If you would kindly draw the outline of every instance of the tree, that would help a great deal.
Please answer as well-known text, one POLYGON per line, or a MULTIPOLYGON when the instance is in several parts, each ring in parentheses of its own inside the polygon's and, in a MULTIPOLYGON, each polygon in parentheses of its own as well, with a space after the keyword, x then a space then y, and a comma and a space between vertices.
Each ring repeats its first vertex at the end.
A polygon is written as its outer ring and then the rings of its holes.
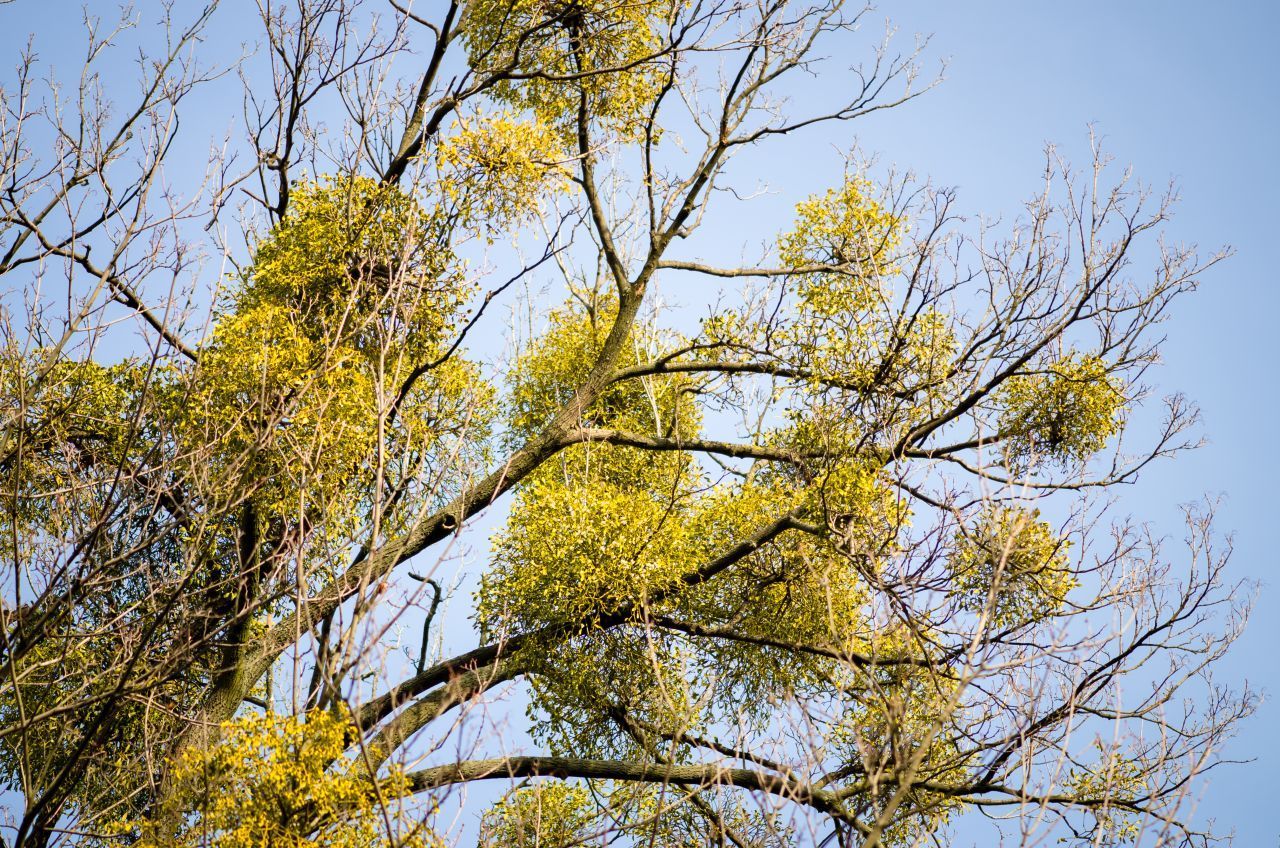
POLYGON ((1209 674, 1245 618, 1206 511, 1188 513, 1188 555, 1171 557, 1140 523, 1110 514, 1105 492, 1193 444, 1194 407, 1171 396, 1155 428, 1144 374, 1159 354, 1158 323, 1219 257, 1156 242, 1171 201, 1111 176, 1101 154, 1080 177, 1050 153, 1041 191, 1007 232, 972 232, 951 192, 847 163, 826 191, 801 202, 757 262, 723 266, 692 258, 705 216, 737 216, 735 156, 902 104, 921 93, 916 59, 882 45, 848 76, 822 70, 827 109, 799 111, 784 96, 828 49, 849 49, 866 14, 831 3, 670 0, 482 0, 371 10, 348 0, 306 0, 290 8, 260 3, 261 48, 227 69, 197 59, 221 10, 165 20, 164 51, 142 63, 139 99, 113 110, 98 74, 131 33, 93 23, 76 97, 44 97, 32 54, 4 96, 1 274, 34 290, 4 311, 3 548, 8 571, 0 614, 0 770, 15 806, 10 845, 433 845, 458 838, 449 810, 460 810, 482 845, 931 845, 959 818, 986 813, 1007 836, 1031 842, 1046 833, 1114 845, 1155 830, 1161 843, 1205 844, 1186 799, 1255 698, 1219 687, 1209 674), (180 115, 210 108, 233 68, 244 82, 243 139, 226 143, 201 180, 175 151, 180 115), (451 560, 485 514, 503 517, 480 562, 451 560), (519 304, 530 329, 499 351, 496 303, 519 304), (698 323, 653 294, 664 280, 709 304, 698 323), (460 788, 497 781, 506 789, 477 806, 460 788), (500 703, 508 694, 528 701, 527 734, 500 703), (439 618, 474 640, 465 651, 439 639, 439 618), (471 598, 448 575, 474 578, 471 598))

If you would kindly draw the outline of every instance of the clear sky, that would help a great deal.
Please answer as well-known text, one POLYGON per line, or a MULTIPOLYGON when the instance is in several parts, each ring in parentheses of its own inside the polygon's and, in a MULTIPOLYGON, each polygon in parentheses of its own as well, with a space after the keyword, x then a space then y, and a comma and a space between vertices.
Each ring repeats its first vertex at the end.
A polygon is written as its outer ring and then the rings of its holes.
MULTIPOLYGON (((932 34, 925 65, 948 59, 945 83, 911 105, 859 122, 857 140, 863 152, 958 190, 961 209, 1009 219, 1037 186, 1046 142, 1056 142, 1077 165, 1087 165, 1090 123, 1117 160, 1157 187, 1174 178, 1183 198, 1167 231, 1173 240, 1197 242, 1207 251, 1230 244, 1236 255, 1204 276, 1202 290, 1179 303, 1167 326, 1166 365, 1154 376, 1161 391, 1183 391, 1202 406, 1206 448, 1155 469, 1123 497, 1123 508, 1179 538, 1178 504, 1221 492, 1220 528, 1235 533, 1234 575, 1262 583, 1255 617, 1223 669, 1228 677, 1280 694, 1280 597, 1270 543, 1279 526, 1273 491, 1280 473, 1270 439, 1280 437, 1277 368, 1280 364, 1280 307, 1273 251, 1280 251, 1275 206, 1280 200, 1280 54, 1273 42, 1280 25, 1280 2, 1215 3, 1095 0, 1069 2, 896 0, 870 16, 875 25, 892 16, 905 47, 916 33, 932 34)), ((1280 839, 1274 787, 1280 786, 1280 707, 1265 702, 1260 713, 1245 725, 1230 755, 1258 761, 1217 772, 1200 809, 1238 832, 1238 846, 1272 846, 1280 839)), ((46 59, 68 61, 46 29, 79 5, 69 0, 0 4, 1 73, 7 78, 23 35, 37 29, 46 59)), ((773 160, 767 178, 786 204, 832 183, 834 157, 814 155, 773 160)), ((209 111, 227 121, 239 114, 239 98, 209 111)), ((217 31, 233 34, 235 18, 224 9, 217 31)))

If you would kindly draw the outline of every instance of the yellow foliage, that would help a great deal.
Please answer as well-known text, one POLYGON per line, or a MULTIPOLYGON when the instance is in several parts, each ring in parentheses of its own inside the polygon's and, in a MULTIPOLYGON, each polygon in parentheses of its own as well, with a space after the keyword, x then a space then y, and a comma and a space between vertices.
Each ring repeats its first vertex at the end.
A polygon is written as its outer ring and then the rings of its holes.
MULTIPOLYGON (((954 733, 954 683, 919 668, 891 666, 878 669, 869 678, 850 681, 851 708, 828 728, 828 742, 843 762, 859 764, 861 773, 870 776, 869 787, 862 792, 871 812, 877 817, 901 788, 900 780, 914 783, 961 784, 968 778, 969 760, 954 733), (875 777, 892 778, 879 784, 875 777)), ((881 842, 887 846, 917 846, 922 834, 938 834, 965 806, 957 797, 914 786, 908 789, 895 815, 890 817, 881 842)), ((911 638, 900 632, 884 634, 881 657, 910 652, 911 638)))
POLYGON ((583 844, 597 815, 596 803, 585 786, 558 782, 542 782, 526 788, 514 790, 485 813, 480 826, 479 848, 565 848, 570 845, 583 844))
POLYGON ((576 138, 580 98, 585 98, 588 119, 622 138, 634 138, 644 131, 646 116, 668 72, 662 54, 668 28, 686 0, 477 0, 466 5, 461 32, 473 67, 483 72, 513 72, 523 78, 498 83, 495 96, 520 110, 529 110, 545 125, 555 128, 568 143, 576 138))
MULTIPOLYGON (((97 502, 111 482, 130 445, 130 416, 137 408, 136 394, 147 370, 132 360, 107 367, 91 360, 74 361, 60 357, 47 364, 51 350, 38 349, 25 353, 0 351, 0 435, 8 458, 0 464, 0 550, 6 550, 27 536, 17 528, 36 527, 56 537, 70 532, 67 523, 97 502), (21 462, 8 452, 17 450, 21 433, 21 462)), ((134 432, 133 447, 139 447, 144 437, 134 432)))
POLYGON ((1063 463, 1082 461, 1103 448, 1109 438, 1119 431, 1125 400, 1119 380, 1111 374, 1106 362, 1097 356, 1071 354, 1049 365, 1040 372, 1012 377, 1001 386, 998 400, 1003 409, 999 422, 1000 430, 1009 437, 1011 460, 1019 465, 1046 459, 1063 463))
POLYGON ((1073 769, 1063 784, 1063 792, 1088 804, 1087 808, 1096 823, 1093 834, 1086 844, 1118 845, 1136 842, 1142 833, 1142 815, 1122 806, 1150 795, 1150 787, 1139 762, 1122 757, 1118 751, 1108 749, 1098 743, 1100 761, 1089 769, 1073 769))
POLYGON ((903 235, 903 222, 871 195, 871 185, 863 178, 851 177, 840 187, 798 203, 794 228, 782 237, 778 246, 783 267, 796 269, 797 319, 781 331, 792 352, 793 359, 818 379, 837 378, 844 384, 861 385, 871 383, 883 358, 883 347, 894 340, 878 309, 883 301, 882 280, 893 271, 894 255, 903 235), (815 266, 830 266, 830 270, 802 270, 815 266))
MULTIPOLYGON (((605 296, 588 311, 577 303, 551 312, 548 328, 515 363, 508 403, 509 428, 516 437, 527 438, 549 422, 553 414, 569 401, 598 357, 616 312, 616 300, 605 296)), ((647 434, 677 437, 693 435, 700 424, 699 409, 687 393, 688 380, 677 374, 622 381, 609 385, 582 415, 584 426, 618 428, 647 434)), ((663 341, 652 327, 640 326, 634 329, 631 342, 619 357, 617 368, 622 369, 648 360, 648 349, 663 341)), ((649 454, 646 463, 655 459, 649 454)))
POLYGON ((397 801, 409 791, 404 775, 393 769, 389 775, 374 780, 359 758, 347 759, 343 753, 351 744, 352 719, 343 709, 334 712, 312 711, 301 717, 269 713, 249 715, 224 724, 221 740, 209 749, 189 748, 174 766, 174 777, 185 805, 184 825, 175 837, 156 835, 150 822, 125 823, 119 830, 142 832, 141 848, 401 848, 434 848, 443 844, 430 832, 406 820, 397 801))
POLYGON ((329 350, 308 336, 295 315, 276 303, 265 303, 224 317, 216 327, 193 383, 177 403, 181 432, 191 440, 192 449, 213 449, 212 468, 257 475, 264 490, 259 502, 270 515, 296 515, 310 504, 333 503, 347 484, 346 477, 369 461, 376 432, 373 384, 358 352, 347 346, 329 350), (221 461, 239 464, 255 460, 257 467, 223 468, 221 461))
POLYGON ((998 627, 1037 621, 1059 610, 1068 594, 1077 584, 1068 559, 1070 542, 1059 538, 1046 523, 1038 519, 1038 512, 1009 507, 988 507, 971 528, 964 529, 957 537, 951 558, 952 590, 964 608, 978 613, 990 608, 991 621, 998 627))
MULTIPOLYGON (((492 698, 527 692, 534 739, 555 754, 758 770, 761 779, 654 787, 642 780, 526 781, 480 819, 480 848, 561 848, 604 840, 662 845, 786 843, 775 812, 806 806, 859 829, 883 811, 890 847, 934 839, 962 806, 1020 781, 1028 796, 1050 749, 1069 759, 1079 720, 1101 721, 1113 663, 1084 643, 993 637, 978 625, 1033 635, 1071 617, 1077 581, 1069 543, 1034 511, 999 504, 1019 481, 982 465, 982 449, 999 444, 1013 469, 1059 464, 1030 484, 1067 490, 1064 467, 1087 462, 1124 428, 1127 384, 1154 353, 1138 333, 1195 274, 1166 273, 1146 294, 1104 274, 1079 305, 1062 300, 1069 274, 1098 258, 1056 249, 1049 199, 1000 247, 913 229, 917 201, 855 173, 799 203, 766 268, 704 268, 663 252, 694 231, 733 151, 755 139, 861 113, 899 75, 913 97, 911 60, 869 67, 858 108, 793 120, 774 108, 768 88, 810 65, 809 47, 857 24, 834 4, 693 4, 686 0, 470 0, 450 5, 404 139, 436 182, 424 190, 347 172, 281 186, 284 215, 253 244, 194 354, 142 306, 149 269, 106 268, 84 309, 107 297, 129 304, 190 358, 111 367, 59 361, 33 382, 36 358, 0 351, 0 411, 21 447, 0 454, 0 551, 17 569, 0 658, 13 680, 0 702, 0 784, 33 799, 54 784, 40 828, 116 821, 107 836, 141 848, 433 848, 442 841, 408 816, 411 777, 360 757, 362 739, 378 737, 378 759, 415 758, 436 728, 466 762, 419 772, 419 787, 507 776, 481 762, 500 742, 459 725, 492 698), (572 240, 546 239, 568 281, 579 300, 550 313, 548 329, 502 369, 510 375, 502 400, 463 347, 471 325, 464 245, 536 222, 576 181, 583 190, 563 220, 572 240), (402 572, 508 507, 475 594, 474 619, 485 645, 428 669, 449 577, 402 572), (741 312, 718 307, 691 341, 642 318, 669 271, 715 278, 699 301, 731 300, 746 279, 741 312), (1099 685, 1041 718, 1023 700, 1038 667, 1005 659, 1022 651, 1037 661, 1094 664, 1099 685), (673 156, 645 145, 667 87, 711 146, 673 156), (369 696, 374 707, 360 729, 345 710, 249 714, 215 727, 247 703, 315 702, 369 696), (398 663, 377 663, 415 620, 424 629, 416 677, 395 684, 398 663), (712 67, 738 53, 719 89, 675 78, 678 60, 712 67), (620 262, 634 266, 623 298, 580 290, 620 262), (435 591, 425 616, 404 616, 417 593, 402 574, 435 591), (585 176, 601 150, 605 218, 585 176), (1064 341, 1099 339, 1099 352, 1062 352, 1064 341), (1015 745, 1018 728, 1031 727, 1041 748, 1015 745), (515 449, 506 465, 486 463, 496 446, 515 449), (206 719, 213 743, 187 745, 206 719), (967 256, 985 263, 964 288, 967 256), (668 794, 700 803, 664 811, 668 794)), ((1138 836, 1123 802, 1149 790, 1141 764, 1111 756, 1100 766, 1042 780, 1047 809, 1090 808, 1101 843, 1138 836)), ((341 60, 345 17, 328 43, 302 15, 266 19, 273 44, 295 29, 309 50, 341 60)), ((92 266, 81 254, 39 238, 15 264, 61 255, 79 275, 92 266)), ((1165 591, 1155 559, 1130 594, 1139 614, 1165 591)), ((1100 220, 1093 240, 1122 267, 1128 242, 1100 220)), ((396 122, 373 121, 360 161, 370 163, 396 122)), ((351 69, 392 57, 399 39, 354 57, 351 69)), ((938 231, 950 226, 949 194, 936 202, 938 231)), ((1114 571, 1127 567, 1128 541, 1118 536, 1114 571)), ((535 264, 490 294, 542 273, 535 264)))
POLYGON ((902 242, 905 221, 873 197, 874 187, 864 177, 850 176, 841 186, 810 197, 797 205, 794 227, 780 239, 779 252, 784 267, 797 269, 815 265, 833 266, 832 270, 819 275, 814 282, 802 282, 801 295, 807 307, 819 313, 831 314, 848 309, 847 292, 836 291, 822 278, 828 274, 838 274, 869 286, 895 269, 897 251, 902 242))
POLYGON ((466 221, 490 233, 533 217, 547 192, 565 187, 563 163, 567 154, 560 139, 539 120, 523 120, 505 111, 458 122, 453 133, 441 142, 437 155, 441 171, 441 191, 466 221))
MULTIPOLYGON (((68 799, 72 807, 85 810, 132 809, 145 798, 145 789, 153 778, 154 761, 173 728, 170 714, 131 700, 122 702, 114 719, 124 731, 100 742, 96 757, 76 760, 78 749, 94 731, 92 710, 65 710, 67 704, 108 698, 120 683, 118 672, 136 648, 120 637, 119 629, 94 632, 91 622, 105 613, 97 604, 86 604, 84 620, 77 628, 46 634, 43 640, 14 663, 9 672, 18 684, 0 694, 0 727, 17 728, 28 722, 24 730, 0 737, 0 788, 45 791, 58 779, 59 770, 74 762, 78 779, 68 799)), ((150 690, 157 702, 180 703, 201 696, 201 675, 209 673, 200 656, 190 657, 186 675, 166 681, 150 690)))
MULTIPOLYGON (((806 376, 791 383, 791 412, 798 421, 848 431, 853 421, 865 428, 870 422, 886 422, 899 434, 937 412, 953 390, 948 384, 957 347, 951 319, 934 307, 905 308, 889 281, 900 267, 909 222, 882 199, 864 176, 847 176, 840 186, 799 203, 792 228, 778 239, 779 264, 792 272, 784 278, 785 290, 794 297, 794 316, 768 329, 737 314, 723 311, 702 325, 705 343, 731 351, 749 351, 747 359, 758 359, 760 349, 769 349, 779 366, 806 376)), ((872 435, 864 429, 856 438, 872 435)))
MULTIPOLYGON (((904 502, 841 428, 811 421, 777 436, 778 450, 829 457, 806 475, 789 466, 764 466, 747 481, 708 485, 691 456, 681 451, 652 452, 604 444, 577 445, 563 451, 522 484, 504 529, 494 539, 494 566, 481 580, 476 618, 490 639, 502 632, 528 633, 558 623, 577 635, 523 649, 531 658, 539 735, 566 750, 616 752, 634 746, 612 726, 592 718, 620 706, 655 725, 681 731, 709 720, 706 698, 695 694, 694 680, 716 681, 713 700, 730 714, 766 715, 772 695, 828 680, 835 659, 738 642, 636 634, 626 629, 602 631, 595 627, 598 616, 625 611, 641 625, 645 612, 713 626, 722 622, 748 637, 863 652, 869 649, 867 576, 897 550, 897 536, 909 518, 904 502), (836 527, 833 539, 788 532, 711 580, 686 582, 690 573, 768 523, 797 508, 836 527)), ((510 402, 511 429, 524 438, 542 427, 585 376, 603 341, 609 311, 601 315, 566 309, 554 314, 550 328, 519 361, 510 402)), ((660 436, 697 437, 701 422, 684 391, 680 374, 611 385, 581 416, 587 425, 660 436)), ((619 367, 635 361, 628 351, 619 367)))
POLYGON ((546 477, 527 486, 505 532, 496 539, 495 556, 501 565, 483 578, 477 615, 485 631, 492 632, 501 621, 522 631, 555 622, 579 622, 597 612, 621 608, 625 602, 642 600, 652 590, 668 587, 682 573, 690 559, 692 543, 682 525, 682 512, 647 497, 602 482, 572 487, 546 477))
POLYGON ((327 338, 350 338, 357 347, 366 347, 373 317, 381 318, 422 348, 438 342, 454 321, 467 293, 452 267, 456 261, 448 247, 445 221, 420 207, 414 199, 397 188, 360 176, 341 176, 298 185, 291 194, 289 215, 257 245, 249 282, 236 296, 236 311, 243 312, 267 302, 307 317, 305 332, 327 338))
POLYGON ((463 456, 487 437, 492 391, 474 366, 457 353, 420 375, 388 422, 389 406, 413 368, 440 358, 460 322, 469 292, 455 271, 439 222, 404 192, 363 177, 346 176, 296 186, 288 216, 258 244, 253 267, 233 293, 201 354, 201 363, 186 383, 172 387, 171 401, 184 445, 203 465, 225 476, 249 477, 260 490, 256 502, 268 518, 311 514, 322 505, 329 520, 321 530, 337 539, 350 538, 362 516, 379 437, 421 455, 463 456))
MULTIPOLYGON (((495 557, 499 565, 482 580, 477 617, 487 631, 503 622, 524 631, 552 621, 578 621, 595 610, 616 609, 625 601, 636 601, 679 576, 691 553, 684 519, 697 476, 690 454, 679 451, 656 453, 600 443, 570 446, 530 477, 520 490, 505 530, 495 538, 495 557)), ((604 340, 612 304, 605 304, 596 316, 568 308, 553 313, 549 330, 518 361, 508 404, 511 435, 522 440, 543 427, 585 377, 604 340)), ((610 428, 652 436, 677 437, 696 434, 697 410, 681 389, 685 382, 677 376, 619 382, 609 387, 582 414, 583 426, 610 428)), ((623 356, 623 367, 639 360, 633 349, 623 356)))

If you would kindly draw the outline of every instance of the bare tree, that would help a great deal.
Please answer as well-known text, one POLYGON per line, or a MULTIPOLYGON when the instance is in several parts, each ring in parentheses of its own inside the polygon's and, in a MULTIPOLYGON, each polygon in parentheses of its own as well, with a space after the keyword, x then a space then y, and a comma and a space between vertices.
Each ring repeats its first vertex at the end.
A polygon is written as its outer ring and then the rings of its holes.
POLYGON ((862 41, 867 10, 781 0, 484 0, 431 4, 258 0, 257 42, 223 65, 203 57, 243 8, 165 9, 159 26, 127 9, 115 25, 91 18, 78 78, 45 77, 34 51, 21 58, 0 118, 0 272, 13 282, 2 314, 4 595, 0 607, 0 770, 14 806, 10 845, 422 845, 473 837, 483 845, 939 845, 955 821, 981 819, 1018 845, 1063 835, 1085 844, 1209 844, 1190 813, 1196 787, 1255 698, 1217 685, 1211 675, 1248 613, 1206 509, 1189 512, 1185 553, 1111 508, 1107 491, 1194 444, 1195 408, 1178 395, 1153 404, 1145 379, 1169 304, 1219 260, 1157 240, 1172 201, 1114 176, 1101 152, 1079 173, 1048 151, 1041 190, 1011 228, 976 232, 960 218, 955 192, 845 164, 750 263, 716 265, 693 238, 706 216, 747 215, 734 157, 901 105, 925 91, 916 54, 862 41), (195 169, 178 118, 222 107, 237 80, 244 91, 236 132, 195 169), (137 95, 119 106, 118 56, 141 42, 137 95), (659 282, 709 304, 700 323, 656 297, 659 282), (787 96, 816 75, 831 103, 803 112, 787 96), (473 520, 492 512, 503 521, 476 564, 473 520), (844 73, 821 59, 864 48, 868 61, 844 73), (503 305, 528 328, 503 330, 503 305), (502 796, 461 790, 502 781, 502 796))

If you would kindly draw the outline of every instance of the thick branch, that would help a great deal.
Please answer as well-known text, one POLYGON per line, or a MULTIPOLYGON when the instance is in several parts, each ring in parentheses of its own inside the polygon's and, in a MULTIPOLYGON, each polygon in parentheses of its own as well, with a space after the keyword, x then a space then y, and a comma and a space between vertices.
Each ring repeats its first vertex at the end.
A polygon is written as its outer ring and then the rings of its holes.
POLYGON ((804 454, 782 448, 702 439, 664 438, 632 432, 601 428, 581 428, 566 435, 566 444, 598 442, 652 451, 687 451, 717 454, 734 458, 751 459, 798 464, 805 458, 818 455, 812 453, 804 454))
POLYGON ((408 775, 411 791, 420 792, 453 784, 492 779, 519 779, 539 777, 600 779, 688 786, 725 786, 765 792, 811 807, 843 821, 850 821, 851 817, 837 798, 794 776, 744 768, 730 768, 714 764, 697 764, 683 765, 588 759, 574 757, 518 756, 505 758, 466 761, 419 770, 408 775))

